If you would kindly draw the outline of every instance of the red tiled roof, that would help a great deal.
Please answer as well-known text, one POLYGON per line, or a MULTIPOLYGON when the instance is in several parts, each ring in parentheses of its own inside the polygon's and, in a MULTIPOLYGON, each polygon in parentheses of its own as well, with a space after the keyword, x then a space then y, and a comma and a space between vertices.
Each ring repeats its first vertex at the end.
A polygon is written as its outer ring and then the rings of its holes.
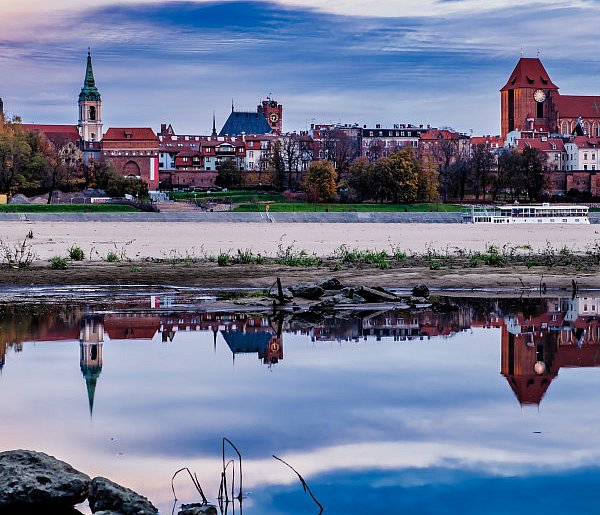
POLYGON ((70 142, 78 142, 81 138, 79 132, 78 127, 73 125, 54 125, 32 124, 22 124, 21 127, 27 131, 41 131, 55 146, 60 148, 70 142))
POLYGON ((534 148, 543 151, 564 151, 564 144, 562 139, 556 138, 550 138, 543 140, 540 138, 521 138, 516 141, 516 146, 521 149, 526 148, 534 148))
POLYGON ((598 139, 585 136, 575 136, 572 141, 579 148, 600 148, 600 142, 598 139))
POLYGON ((140 128, 109 128, 103 139, 107 141, 134 140, 147 140, 159 142, 157 137, 151 128, 147 127, 140 128), (128 134, 132 136, 127 137, 128 134))
POLYGON ((521 58, 518 62, 505 85, 500 91, 504 91, 519 88, 538 88, 554 90, 558 90, 558 86, 552 83, 549 76, 539 58, 521 58))
POLYGON ((576 118, 580 116, 584 118, 600 118, 600 96, 585 96, 559 95, 554 99, 559 118, 564 118, 569 117, 576 118))
POLYGON ((431 129, 421 134, 420 137, 423 140, 436 140, 440 139, 449 140, 459 140, 459 134, 445 129, 439 130, 435 129, 431 129))
POLYGON ((497 146, 503 146, 503 139, 499 136, 491 136, 475 136, 471 137, 471 145, 477 145, 482 144, 488 146, 496 145, 497 146))

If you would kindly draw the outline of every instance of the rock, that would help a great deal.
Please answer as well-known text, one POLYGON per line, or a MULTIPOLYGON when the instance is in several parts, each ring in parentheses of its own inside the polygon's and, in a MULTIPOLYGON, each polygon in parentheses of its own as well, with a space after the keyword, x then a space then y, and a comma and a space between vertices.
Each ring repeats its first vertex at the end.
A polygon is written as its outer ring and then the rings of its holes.
POLYGON ((322 296, 324 292, 323 288, 317 285, 313 284, 302 283, 298 283, 297 285, 291 288, 292 293, 296 296, 307 299, 312 300, 318 300, 322 296))
POLYGON ((362 297, 368 302, 379 302, 394 301, 399 300, 397 296, 382 289, 378 289, 366 287, 362 287, 355 289, 355 292, 362 297))
POLYGON ((366 300, 361 296, 357 294, 353 293, 350 297, 343 294, 338 294, 332 297, 333 301, 337 304, 361 304, 366 303, 366 300))
POLYGON ((344 287, 339 280, 333 277, 329 277, 323 279, 316 284, 324 290, 331 290, 335 291, 340 290, 344 287))
POLYGON ((218 515, 217 509, 215 506, 206 504, 197 504, 187 504, 182 505, 181 509, 177 515, 218 515))
POLYGON ((142 496, 131 490, 102 477, 96 477, 91 482, 89 489, 89 495, 88 499, 90 507, 93 513, 100 511, 112 511, 122 515, 153 515, 158 514, 158 511, 147 498, 142 496))
POLYGON ((412 292, 412 296, 415 297, 425 297, 425 298, 429 296, 429 289, 426 285, 421 283, 413 287, 412 292))
MULTIPOLYGON (((284 296, 284 300, 289 301, 293 299, 294 298, 294 294, 292 292, 289 288, 282 288, 283 296, 284 296)), ((277 288, 275 287, 269 291, 269 296, 272 298, 279 299, 278 292, 277 288)))
POLYGON ((40 510, 50 514, 55 509, 70 508, 68 513, 72 513, 72 507, 86 499, 90 480, 88 476, 76 470, 68 464, 44 453, 27 450, 15 450, 0 453, 0 512, 15 510, 30 513, 40 510))

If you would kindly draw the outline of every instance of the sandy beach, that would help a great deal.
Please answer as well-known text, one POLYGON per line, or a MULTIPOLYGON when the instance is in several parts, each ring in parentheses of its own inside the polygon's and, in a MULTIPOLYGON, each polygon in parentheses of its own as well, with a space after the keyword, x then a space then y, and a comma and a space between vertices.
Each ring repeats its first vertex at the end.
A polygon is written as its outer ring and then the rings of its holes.
POLYGON ((76 245, 82 248, 89 259, 100 260, 109 251, 124 252, 129 259, 152 258, 168 258, 177 255, 202 256, 248 249, 264 255, 275 255, 280 244, 285 247, 292 245, 297 249, 304 249, 319 256, 328 256, 341 245, 362 249, 391 250, 392 245, 406 251, 422 252, 430 248, 438 250, 454 249, 485 250, 486 245, 530 246, 534 250, 540 250, 550 244, 555 248, 566 247, 575 252, 582 252, 597 241, 600 245, 600 226, 594 225, 491 226, 462 224, 314 224, 295 223, 277 224, 253 223, 202 223, 184 222, 180 223, 38 222, 0 222, 0 240, 11 246, 22 242, 31 229, 34 237, 29 241, 39 260, 47 260, 53 256, 66 254, 69 247, 76 245))
POLYGON ((54 285, 166 285, 217 288, 256 287, 269 288, 278 276, 288 285, 334 275, 348 285, 365 284, 408 288, 422 281, 434 288, 477 290, 498 288, 508 290, 537 291, 542 283, 552 290, 570 289, 574 279, 583 288, 600 289, 600 276, 595 265, 582 269, 572 266, 556 266, 551 269, 543 266, 478 266, 474 268, 445 266, 438 270, 411 262, 393 263, 390 269, 381 270, 374 265, 344 266, 333 260, 325 260, 321 266, 292 267, 275 264, 218 266, 215 262, 183 258, 203 258, 223 252, 234 254, 240 249, 267 256, 276 256, 279 247, 293 246, 326 258, 343 244, 351 248, 384 250, 389 253, 394 249, 424 254, 428 249, 453 253, 456 249, 484 251, 488 245, 516 247, 522 252, 541 251, 550 244, 555 250, 564 247, 575 253, 583 253, 597 244, 600 249, 600 236, 596 225, 580 226, 552 225, 534 226, 492 226, 452 224, 298 224, 216 223, 177 223, 37 222, 2 222, 0 226, 0 238, 4 246, 13 249, 22 243, 30 229, 34 236, 25 240, 37 257, 32 266, 20 269, 4 268, 0 273, 0 284, 7 286, 54 285), (54 256, 67 256, 69 247, 75 245, 83 249, 87 258, 80 262, 71 262, 67 270, 50 270, 48 260, 54 256), (110 250, 125 257, 115 264, 103 259, 110 250))

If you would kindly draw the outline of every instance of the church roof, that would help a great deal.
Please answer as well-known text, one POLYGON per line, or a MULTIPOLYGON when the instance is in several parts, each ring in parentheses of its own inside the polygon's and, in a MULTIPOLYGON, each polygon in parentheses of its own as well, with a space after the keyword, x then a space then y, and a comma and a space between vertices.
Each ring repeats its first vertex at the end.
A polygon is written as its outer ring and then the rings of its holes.
POLYGON ((261 353, 272 338, 272 333, 264 331, 250 332, 245 332, 235 330, 237 331, 220 331, 233 354, 242 353, 261 353))
POLYGON ((522 57, 518 62, 505 85, 500 91, 505 91, 520 88, 530 88, 535 89, 539 88, 548 90, 549 89, 558 90, 558 87, 550 80, 549 76, 539 58, 526 58, 522 57))
POLYGON ((267 134, 272 132, 272 129, 262 113, 252 112, 240 112, 232 111, 218 136, 230 135, 229 136, 245 134, 267 134))
POLYGON ((577 118, 580 116, 583 118, 600 118, 600 96, 585 96, 563 95, 558 95, 554 100, 559 118, 577 118))
POLYGON ((95 81, 93 73, 91 54, 89 50, 88 51, 87 62, 84 83, 79 96, 79 101, 85 101, 89 100, 93 101, 97 101, 101 100, 100 94, 95 84, 95 81))

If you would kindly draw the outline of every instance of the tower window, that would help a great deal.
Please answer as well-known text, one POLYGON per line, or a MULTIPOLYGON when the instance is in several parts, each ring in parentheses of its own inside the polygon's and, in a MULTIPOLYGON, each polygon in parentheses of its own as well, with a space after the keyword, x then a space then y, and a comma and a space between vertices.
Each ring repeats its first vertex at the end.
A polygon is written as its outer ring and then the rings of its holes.
POLYGON ((538 102, 537 105, 537 118, 543 118, 543 102, 538 102))
POLYGON ((91 133, 90 138, 93 143, 95 140, 95 133, 91 133))
POLYGON ((93 121, 97 120, 96 119, 96 110, 95 106, 90 106, 89 111, 89 119, 93 121))

